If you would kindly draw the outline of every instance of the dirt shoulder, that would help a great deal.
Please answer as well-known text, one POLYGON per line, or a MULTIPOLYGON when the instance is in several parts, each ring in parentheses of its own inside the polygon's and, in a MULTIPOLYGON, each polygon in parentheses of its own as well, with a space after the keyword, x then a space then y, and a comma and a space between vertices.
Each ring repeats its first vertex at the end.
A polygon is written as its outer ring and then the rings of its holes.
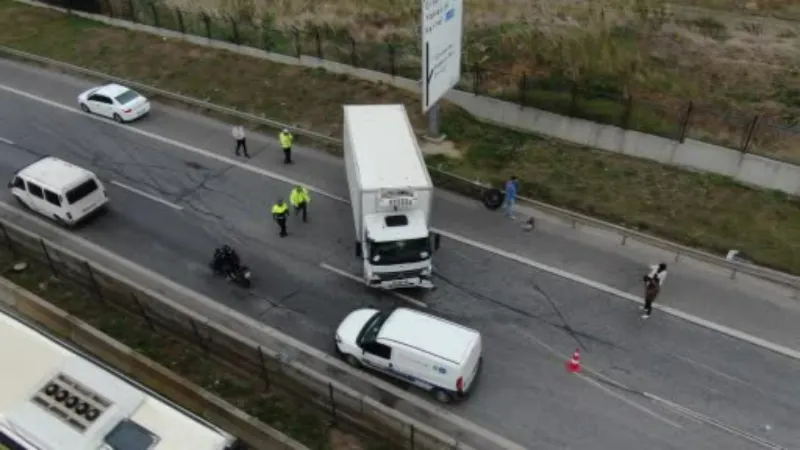
MULTIPOLYGON (((453 140, 461 158, 430 157, 430 162, 472 179, 480 179, 497 185, 513 172, 521 178, 523 195, 721 254, 735 247, 760 263, 800 274, 800 202, 784 194, 742 186, 724 177, 689 172, 640 160, 519 133, 478 122, 452 105, 444 105, 442 130, 453 140)), ((144 34, 107 27, 93 22, 4 0, 0 0, 0 44, 127 78, 335 136, 340 135, 343 103, 405 103, 416 127, 425 127, 417 97, 390 87, 310 69, 279 64, 144 34)))

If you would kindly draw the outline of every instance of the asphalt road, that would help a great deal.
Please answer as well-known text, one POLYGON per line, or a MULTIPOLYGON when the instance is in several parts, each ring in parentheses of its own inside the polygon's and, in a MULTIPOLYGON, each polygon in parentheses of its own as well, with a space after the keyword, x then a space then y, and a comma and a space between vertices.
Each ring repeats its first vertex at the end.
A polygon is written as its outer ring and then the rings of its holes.
MULTIPOLYGON (((453 240, 445 240, 436 260, 439 288, 423 298, 433 312, 479 329, 485 336, 485 369, 473 397, 452 411, 532 449, 706 449, 799 448, 800 436, 795 419, 800 416, 800 363, 662 314, 642 323, 634 304, 453 240), (563 357, 581 346, 588 371, 583 377, 565 373, 563 357)), ((312 197, 311 224, 290 221, 290 238, 280 239, 268 211, 276 196, 289 194, 290 184, 114 126, 0 90, 0 137, 14 144, 0 143, 0 178, 9 179, 14 171, 41 156, 50 154, 93 169, 106 181, 112 200, 112 212, 75 231, 85 238, 319 348, 329 350, 332 328, 353 308, 368 306, 387 308, 403 302, 392 296, 367 290, 356 283, 320 267, 321 263, 358 273, 352 254, 352 220, 348 205, 319 195, 312 197), (254 272, 254 288, 248 294, 210 276, 206 265, 214 247, 224 242, 233 244, 254 272), (177 205, 165 205, 129 189, 135 189, 177 205)), ((151 116, 131 126, 228 156, 227 127, 193 115, 156 105, 151 116)), ((334 157, 299 151, 295 167, 279 167, 280 154, 273 142, 255 137, 250 141, 253 164, 314 184, 343 197, 347 194, 343 174, 308 177, 305 169, 336 164, 334 157)), ((62 76, 32 72, 22 79, 13 78, 16 69, 0 63, 0 81, 58 102, 71 102, 81 85, 62 76)), ((465 228, 474 209, 449 196, 437 197, 436 225, 465 228)), ((596 249, 586 247, 572 252, 596 259, 596 249)), ((633 272, 634 266, 613 266, 611 272, 633 272)), ((0 198, 9 203, 12 197, 4 191, 0 198)))

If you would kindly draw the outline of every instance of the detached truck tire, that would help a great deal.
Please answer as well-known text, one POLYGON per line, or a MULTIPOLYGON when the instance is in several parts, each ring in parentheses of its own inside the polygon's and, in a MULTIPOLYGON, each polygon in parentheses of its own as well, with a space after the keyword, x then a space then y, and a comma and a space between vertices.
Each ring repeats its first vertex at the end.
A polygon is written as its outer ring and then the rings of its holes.
POLYGON ((499 209, 503 205, 504 199, 504 194, 501 190, 497 189, 488 189, 483 193, 483 197, 482 199, 485 206, 489 209, 493 211, 499 209))

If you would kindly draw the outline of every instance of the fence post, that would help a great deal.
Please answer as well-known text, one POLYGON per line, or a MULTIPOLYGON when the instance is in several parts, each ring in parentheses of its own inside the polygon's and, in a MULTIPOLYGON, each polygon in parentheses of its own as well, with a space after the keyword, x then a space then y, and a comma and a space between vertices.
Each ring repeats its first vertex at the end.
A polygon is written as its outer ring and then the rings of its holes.
POLYGON ((105 0, 106 7, 108 12, 108 16, 112 18, 114 17, 114 13, 112 5, 110 0, 105 0))
POLYGON ((129 12, 129 19, 135 23, 137 22, 136 18, 136 14, 134 5, 133 0, 128 0, 129 12))
POLYGON ((265 390, 270 390, 270 385, 269 372, 266 367, 264 356, 262 350, 260 346, 258 346, 257 349, 259 357, 260 364, 262 372, 262 376, 264 381, 265 386, 265 390))
POLYGON ((155 5, 155 3, 150 3, 151 10, 153 15, 153 22, 155 27, 159 27, 159 20, 158 11, 155 5))
POLYGON ((92 269, 90 265, 86 260, 83 263, 89 278, 90 283, 94 288, 96 292, 97 297, 100 301, 104 302, 104 300, 100 286, 95 277, 92 269))
POLYGON ((186 32, 184 20, 182 12, 180 9, 176 9, 177 18, 178 22, 179 28, 182 34, 186 34, 186 32))
POLYGON ((578 86, 577 82, 573 81, 571 87, 570 92, 571 98, 570 105, 569 116, 574 117, 577 111, 577 106, 578 86))
POLYGON ((56 269, 48 250, 43 239, 40 238, 39 241, 42 249, 47 261, 52 273, 54 276, 58 276, 56 269))
POLYGON ((315 27, 314 32, 316 48, 316 51, 318 59, 323 59, 323 54, 321 42, 321 37, 319 29, 315 27))
POLYGON ((193 330, 196 336, 198 342, 201 347, 203 348, 204 352, 208 353, 208 348, 205 344, 204 340, 199 332, 197 325, 193 319, 189 318, 190 323, 193 330))
POLYGON ((691 117, 693 110, 693 101, 689 101, 682 123, 681 128, 681 133, 679 139, 680 144, 684 143, 687 135, 691 117))
POLYGON ((142 316, 148 326, 151 330, 156 331, 156 329, 147 312, 143 304, 139 300, 135 293, 131 291, 131 296, 136 304, 138 306, 142 316))
POLYGON ((518 88, 519 99, 518 100, 520 107, 524 107, 525 105, 527 85, 527 75, 523 72, 520 79, 519 83, 518 88))
POLYGON ((329 382, 329 400, 331 405, 332 413, 332 425, 336 425, 337 421, 337 414, 335 401, 334 394, 334 389, 332 383, 329 382))
POLYGON ((231 18, 230 21, 231 21, 233 36, 234 43, 238 45, 240 44, 240 39, 238 27, 237 23, 236 23, 235 19, 231 18))
POLYGON ((300 30, 295 27, 294 26, 292 30, 293 32, 295 44, 295 51, 297 59, 301 58, 301 51, 300 34, 300 30))
POLYGON ((621 128, 626 129, 626 130, 630 128, 630 123, 632 118, 632 114, 634 102, 632 94, 627 94, 625 101, 625 108, 623 112, 623 115, 621 119, 621 128))
POLYGON ((413 450, 415 449, 415 428, 413 424, 411 424, 410 427, 410 449, 413 450))
POLYGON ((753 136, 759 124, 760 116, 756 114, 750 123, 741 148, 742 153, 748 153, 750 145, 752 141, 753 136))
POLYGON ((6 228, 4 224, 0 223, 0 227, 2 227, 3 235, 4 235, 4 239, 10 252, 15 259, 18 258, 18 254, 15 248, 6 228))
POLYGON ((481 83, 481 78, 480 80, 481 75, 480 66, 476 63, 474 68, 473 85, 473 94, 477 96, 479 93, 479 91, 481 83))
POLYGON ((353 67, 358 67, 358 60, 356 52, 356 43, 354 39, 350 36, 348 36, 349 42, 350 40, 351 54, 351 62, 353 67))
POLYGON ((210 18, 206 13, 202 13, 202 19, 205 25, 206 31, 206 37, 211 40, 211 35, 210 18))

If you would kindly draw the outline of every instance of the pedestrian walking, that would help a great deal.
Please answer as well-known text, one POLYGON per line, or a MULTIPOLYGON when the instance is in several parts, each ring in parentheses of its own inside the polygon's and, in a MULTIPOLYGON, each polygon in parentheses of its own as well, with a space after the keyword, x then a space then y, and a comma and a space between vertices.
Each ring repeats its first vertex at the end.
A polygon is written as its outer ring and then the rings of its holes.
POLYGON ((285 237, 288 235, 286 227, 286 223, 289 212, 289 207, 283 199, 279 198, 272 208, 272 214, 274 219, 278 225, 280 229, 279 237, 285 237))
POLYGON ((516 201, 519 185, 519 183, 516 176, 512 176, 505 182, 505 198, 504 202, 505 216, 511 219, 514 219, 513 210, 516 201))
POLYGON ((288 130, 284 128, 279 135, 279 140, 284 153, 284 163, 289 164, 293 163, 291 156, 292 146, 294 137, 288 130))
POLYGON ((304 187, 299 185, 292 189, 290 196, 290 204, 294 207, 295 211, 295 216, 302 212, 302 218, 303 222, 308 222, 307 213, 308 205, 310 202, 310 198, 308 190, 304 187))
POLYGON ((644 285, 645 283, 645 303, 641 310, 645 311, 641 318, 645 319, 649 318, 652 313, 652 305, 659 293, 667 274, 667 266, 664 262, 659 264, 651 266, 648 274, 643 277, 644 285))
POLYGON ((242 150, 245 157, 249 158, 250 157, 247 150, 245 132, 244 127, 240 125, 241 126, 234 126, 232 133, 236 141, 235 155, 240 157, 240 150, 242 150))

